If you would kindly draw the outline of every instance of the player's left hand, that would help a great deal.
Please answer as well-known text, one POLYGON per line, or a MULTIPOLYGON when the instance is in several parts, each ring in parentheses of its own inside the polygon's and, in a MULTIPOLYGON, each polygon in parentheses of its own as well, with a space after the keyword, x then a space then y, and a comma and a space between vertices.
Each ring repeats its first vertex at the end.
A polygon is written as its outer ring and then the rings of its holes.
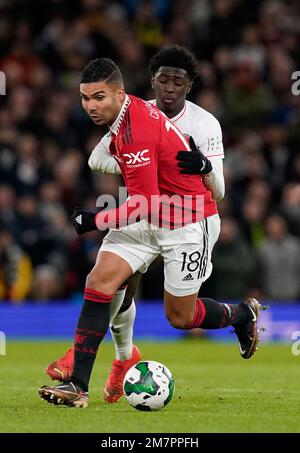
POLYGON ((197 147, 194 141, 193 137, 189 136, 189 142, 191 151, 179 151, 176 157, 179 162, 178 164, 181 169, 180 173, 185 174, 193 175, 198 174, 202 174, 204 175, 210 173, 212 170, 212 165, 209 159, 203 155, 203 154, 197 147))
POLYGON ((80 235, 97 229, 95 218, 96 217, 96 213, 89 211, 78 208, 80 207, 75 207, 73 214, 71 216, 72 223, 78 235, 79 234, 80 235))

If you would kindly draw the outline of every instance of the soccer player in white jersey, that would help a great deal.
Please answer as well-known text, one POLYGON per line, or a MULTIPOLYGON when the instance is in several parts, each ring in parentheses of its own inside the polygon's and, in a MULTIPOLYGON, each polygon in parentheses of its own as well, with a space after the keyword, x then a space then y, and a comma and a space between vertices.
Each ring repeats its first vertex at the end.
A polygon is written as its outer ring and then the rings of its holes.
MULTIPOLYGON (((152 77, 151 81, 156 99, 150 102, 156 105, 184 135, 194 139, 190 141, 192 151, 180 151, 177 156, 181 172, 190 175, 199 175, 215 201, 221 200, 224 195, 223 158, 222 132, 218 120, 212 115, 200 107, 186 100, 196 73, 197 64, 192 54, 185 48, 177 46, 169 46, 158 52, 151 61, 150 68, 152 77)), ((104 389, 104 400, 110 403, 116 402, 122 395, 122 383, 126 371, 141 358, 140 352, 132 342, 135 307, 133 297, 145 266, 129 278, 125 296, 123 291, 116 293, 117 306, 122 305, 118 312, 111 315, 110 327, 116 350, 116 358, 113 362, 112 368, 104 389)), ((198 309, 189 328, 200 327, 207 329, 215 329, 233 325, 239 341, 241 356, 246 359, 250 358, 256 349, 258 339, 257 318, 259 305, 255 299, 250 299, 237 305, 221 304, 210 299, 200 298, 198 309)), ((218 237, 220 225, 219 217, 216 213, 210 217, 210 225, 202 229, 201 252, 197 257, 192 254, 186 256, 182 265, 182 276, 180 284, 194 279, 194 269, 199 263, 202 283, 210 276, 212 268, 211 259, 212 249, 218 237)), ((110 133, 108 133, 94 149, 89 160, 89 165, 93 170, 113 174, 121 174, 117 160, 109 153, 110 133)), ((46 373, 53 379, 67 381, 72 373, 74 352, 72 348, 63 357, 47 366, 46 373)), ((130 231, 135 225, 126 227, 130 231)), ((177 327, 173 317, 172 325, 177 327)))

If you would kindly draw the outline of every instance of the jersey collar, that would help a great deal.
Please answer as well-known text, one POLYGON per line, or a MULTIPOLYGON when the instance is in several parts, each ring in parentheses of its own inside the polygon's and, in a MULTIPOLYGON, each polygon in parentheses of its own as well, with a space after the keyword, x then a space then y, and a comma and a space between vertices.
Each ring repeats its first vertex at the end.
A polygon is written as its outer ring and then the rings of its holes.
POLYGON ((169 119, 173 122, 175 122, 185 113, 186 109, 186 103, 185 101, 183 109, 175 116, 169 119))
MULTIPOLYGON (((173 122, 175 122, 185 113, 186 109, 186 103, 185 101, 183 109, 175 116, 171 118, 168 118, 173 122)), ((151 103, 156 106, 156 101, 157 100, 153 99, 149 101, 151 103)))
POLYGON ((118 115, 114 123, 109 128, 112 133, 116 135, 118 134, 121 124, 123 120, 128 107, 130 105, 131 101, 128 95, 126 94, 124 102, 118 115))

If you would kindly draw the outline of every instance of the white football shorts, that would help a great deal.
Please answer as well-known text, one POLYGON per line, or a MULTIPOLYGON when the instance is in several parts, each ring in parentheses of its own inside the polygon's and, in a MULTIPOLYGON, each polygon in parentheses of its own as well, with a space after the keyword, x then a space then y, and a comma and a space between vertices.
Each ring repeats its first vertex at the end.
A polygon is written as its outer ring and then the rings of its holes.
POLYGON ((200 221, 178 229, 170 230, 159 228, 150 224, 144 220, 118 230, 110 230, 104 239, 100 250, 115 253, 126 261, 131 266, 133 273, 137 271, 145 273, 150 265, 160 254, 164 261, 164 287, 170 294, 180 297, 193 294, 198 292, 202 283, 208 279, 212 271, 211 254, 220 232, 220 217, 216 214, 200 221))

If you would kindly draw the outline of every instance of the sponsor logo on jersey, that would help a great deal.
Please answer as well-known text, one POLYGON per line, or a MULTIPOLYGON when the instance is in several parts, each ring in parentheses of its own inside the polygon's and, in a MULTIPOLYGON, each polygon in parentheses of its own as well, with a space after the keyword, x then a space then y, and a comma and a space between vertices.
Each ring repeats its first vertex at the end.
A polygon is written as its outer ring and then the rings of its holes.
POLYGON ((148 148, 144 150, 130 153, 124 154, 123 155, 125 165, 129 167, 137 167, 144 166, 150 164, 150 157, 147 156, 147 152, 148 154, 149 152, 148 148))

